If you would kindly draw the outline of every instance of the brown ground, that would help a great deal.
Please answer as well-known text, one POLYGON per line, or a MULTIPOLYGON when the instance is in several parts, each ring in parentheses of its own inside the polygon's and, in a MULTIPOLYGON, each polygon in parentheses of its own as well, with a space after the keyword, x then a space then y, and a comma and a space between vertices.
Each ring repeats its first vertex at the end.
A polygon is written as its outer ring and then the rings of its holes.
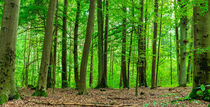
POLYGON ((159 88, 152 90, 148 88, 140 88, 139 90, 139 94, 142 94, 137 97, 135 95, 135 89, 133 88, 129 90, 125 89, 102 89, 104 90, 97 89, 99 90, 95 89, 88 90, 88 95, 77 95, 77 91, 76 91, 72 89, 56 89, 56 93, 54 95, 52 92, 52 88, 48 90, 49 97, 46 98, 42 97, 34 97, 30 95, 35 91, 31 91, 30 89, 22 89, 20 92, 24 99, 25 100, 18 100, 10 101, 2 106, 5 107, 55 107, 75 107, 82 106, 91 107, 98 106, 102 107, 106 106, 115 107, 121 106, 148 107, 198 107, 207 107, 210 103, 210 102, 200 101, 201 100, 187 101, 179 101, 172 103, 171 101, 175 100, 181 97, 188 95, 191 90, 191 88, 187 87, 189 88, 171 88, 173 89, 165 88, 159 88))

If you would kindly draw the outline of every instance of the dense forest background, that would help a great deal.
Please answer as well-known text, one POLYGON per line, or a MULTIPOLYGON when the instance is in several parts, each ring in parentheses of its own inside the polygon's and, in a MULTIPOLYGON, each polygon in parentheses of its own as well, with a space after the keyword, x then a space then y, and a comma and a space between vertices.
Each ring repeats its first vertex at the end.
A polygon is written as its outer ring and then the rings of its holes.
POLYGON ((95 88, 113 88, 115 89, 136 87, 136 95, 138 95, 138 87, 150 87, 154 89, 158 87, 193 87, 193 95, 196 87, 202 90, 202 99, 209 101, 209 91, 207 87, 209 87, 209 76, 210 72, 209 65, 210 60, 209 55, 209 22, 209 0, 20 0, 16 0, 6 1, 0 0, 0 24, 5 25, 2 21, 4 17, 3 8, 11 4, 12 8, 17 6, 17 10, 20 5, 18 28, 17 33, 16 52, 14 78, 14 84, 18 87, 35 88, 36 92, 32 95, 42 96, 46 96, 40 93, 45 92, 47 88, 72 88, 79 89, 79 94, 86 94, 86 89, 95 88), (202 87, 206 87, 207 89, 203 90, 202 87))
MULTIPOLYGON (((35 85, 38 80, 41 58, 41 53, 43 49, 44 32, 46 24, 48 1, 31 0, 27 1, 21 0, 20 17, 17 41, 17 51, 15 75, 16 85, 21 87, 26 85, 24 81, 27 81, 31 85, 35 85), (26 72, 28 76, 25 80, 26 72)), ((130 58, 130 86, 133 87, 135 86, 138 50, 138 34, 135 34, 141 13, 140 9, 140 1, 134 1, 130 0, 126 2, 116 0, 109 1, 109 24, 107 54, 107 78, 108 84, 110 88, 119 88, 121 67, 121 40, 123 26, 122 25, 123 18, 126 17, 126 31, 127 36, 126 49, 126 63, 130 58), (122 5, 126 3, 127 5, 127 9, 126 16, 123 14, 122 5), (129 57, 130 46, 131 48, 131 54, 129 57), (131 27, 135 24, 135 30, 131 27), (130 45, 131 37, 132 35, 132 44, 130 45), (134 13, 132 13, 132 8, 134 8, 134 13)), ((192 1, 187 3, 186 7, 187 12, 183 13, 178 4, 174 5, 176 1, 170 1, 159 1, 159 8, 158 29, 157 44, 160 44, 159 54, 158 77, 158 86, 167 87, 173 87, 178 86, 177 77, 176 42, 175 30, 176 24, 174 20, 178 20, 184 13, 189 19, 187 25, 188 27, 187 38, 188 42, 185 50, 189 53, 186 56, 186 66, 190 66, 188 70, 191 78, 191 65, 192 61, 188 58, 193 55, 191 51, 192 46, 190 45, 193 41, 191 29, 192 25, 192 11, 193 6, 192 1), (162 29, 160 33, 160 20, 162 29), (175 19, 175 12, 177 13, 177 17, 175 19), (173 80, 171 85, 171 75, 173 80)), ((66 59, 67 66, 68 78, 70 77, 71 83, 69 83, 73 89, 75 88, 74 69, 73 49, 74 37, 74 30, 76 18, 75 16, 77 11, 77 5, 76 1, 72 0, 68 2, 67 17, 67 27, 66 31, 63 31, 63 17, 64 1, 58 1, 57 20, 57 50, 56 54, 57 59, 56 63, 56 87, 61 89, 62 59, 62 33, 66 32, 66 44, 67 61, 66 59)), ((154 29, 153 25, 154 19, 154 2, 150 0, 144 1, 144 9, 143 13, 145 22, 145 16, 147 21, 144 25, 146 27, 145 32, 147 44, 146 55, 147 69, 146 76, 148 87, 151 83, 152 57, 152 42, 154 29)), ((78 42, 78 63, 80 65, 85 35, 89 5, 86 0, 82 0, 80 2, 81 14, 80 12, 78 35, 79 33, 78 42)), ((97 31, 97 24, 95 24, 92 43, 94 52, 93 53, 93 87, 97 86, 98 74, 98 65, 97 48, 98 44, 97 31)), ((89 83, 91 57, 89 57, 87 72, 87 83, 89 83)), ((189 79, 188 86, 192 85, 191 79, 189 79)), ((104 9, 103 14, 104 14, 104 19, 107 11, 104 9)), ((104 8, 105 6, 105 1, 103 1, 104 8)), ((54 34, 56 32, 54 28, 54 34)), ((125 66, 128 66, 127 62, 125 66)), ((96 17, 95 21, 97 21, 96 17)))

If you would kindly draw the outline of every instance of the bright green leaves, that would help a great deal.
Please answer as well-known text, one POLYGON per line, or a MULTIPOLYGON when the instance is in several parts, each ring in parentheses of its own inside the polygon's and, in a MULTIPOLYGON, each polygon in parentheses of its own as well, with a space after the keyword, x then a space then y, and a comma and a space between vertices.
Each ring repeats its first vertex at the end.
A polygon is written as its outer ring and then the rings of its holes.
POLYGON ((200 87, 201 89, 201 91, 205 91, 205 85, 202 84, 200 87))

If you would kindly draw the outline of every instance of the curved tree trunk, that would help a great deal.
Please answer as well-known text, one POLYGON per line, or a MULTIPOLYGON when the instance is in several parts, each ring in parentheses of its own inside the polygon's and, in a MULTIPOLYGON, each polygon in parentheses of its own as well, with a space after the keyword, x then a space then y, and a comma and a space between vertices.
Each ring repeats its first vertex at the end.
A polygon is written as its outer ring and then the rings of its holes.
POLYGON ((80 81, 79 94, 83 94, 87 93, 86 88, 86 75, 87 65, 89 53, 89 49, 90 47, 91 41, 93 30, 94 25, 95 13, 95 0, 90 0, 90 5, 88 20, 86 32, 86 37, 84 45, 82 58, 80 70, 80 81))
POLYGON ((37 88, 35 92, 35 93, 32 94, 35 96, 47 96, 46 90, 47 82, 48 69, 49 65, 50 55, 52 43, 53 37, 53 25, 55 13, 56 7, 56 0, 50 0, 50 2, 47 15, 47 23, 45 32, 44 41, 44 48, 43 48, 41 64, 39 75, 38 83, 37 88))

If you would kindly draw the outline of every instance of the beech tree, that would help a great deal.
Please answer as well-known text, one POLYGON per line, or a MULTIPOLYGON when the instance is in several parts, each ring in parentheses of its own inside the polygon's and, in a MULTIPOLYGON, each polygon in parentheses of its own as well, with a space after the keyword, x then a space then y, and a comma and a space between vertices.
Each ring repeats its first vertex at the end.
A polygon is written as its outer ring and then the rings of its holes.
POLYGON ((193 89, 190 95, 191 98, 198 99, 203 99, 209 101, 210 101, 210 97, 207 89, 210 89, 210 85, 209 87, 210 81, 210 69, 209 71, 210 65, 210 50, 208 49, 210 45, 210 41, 209 43, 210 37, 210 30, 209 32, 210 26, 210 2, 209 2, 206 0, 199 2, 194 7, 194 45, 195 49, 194 56, 194 62, 193 81, 193 89), (206 87, 206 89, 204 93, 203 91, 203 96, 199 96, 196 91, 203 90, 202 87, 206 87), (206 9, 208 10, 203 10, 206 9))
POLYGON ((53 37, 53 25, 55 13, 56 7, 56 0, 50 0, 47 16, 47 22, 45 31, 44 42, 44 46, 42 54, 42 58, 40 70, 39 75, 38 83, 36 91, 32 94, 35 96, 48 96, 47 91, 46 93, 47 79, 48 71, 50 56, 51 49, 53 37))
POLYGON ((0 35, 0 47, 1 45, 0 52, 0 104, 2 104, 6 102, 10 99, 18 99, 20 96, 16 89, 14 78, 15 64, 16 50, 17 32, 19 15, 20 1, 21 0, 4 0, 4 6, 2 20, 0 35))
POLYGON ((94 17, 95 13, 95 0, 90 0, 89 11, 88 21, 86 31, 86 36, 84 45, 82 58, 80 70, 80 79, 79 94, 84 94, 88 93, 86 91, 86 76, 87 64, 89 53, 89 52, 91 41, 93 30, 95 15, 94 17))

